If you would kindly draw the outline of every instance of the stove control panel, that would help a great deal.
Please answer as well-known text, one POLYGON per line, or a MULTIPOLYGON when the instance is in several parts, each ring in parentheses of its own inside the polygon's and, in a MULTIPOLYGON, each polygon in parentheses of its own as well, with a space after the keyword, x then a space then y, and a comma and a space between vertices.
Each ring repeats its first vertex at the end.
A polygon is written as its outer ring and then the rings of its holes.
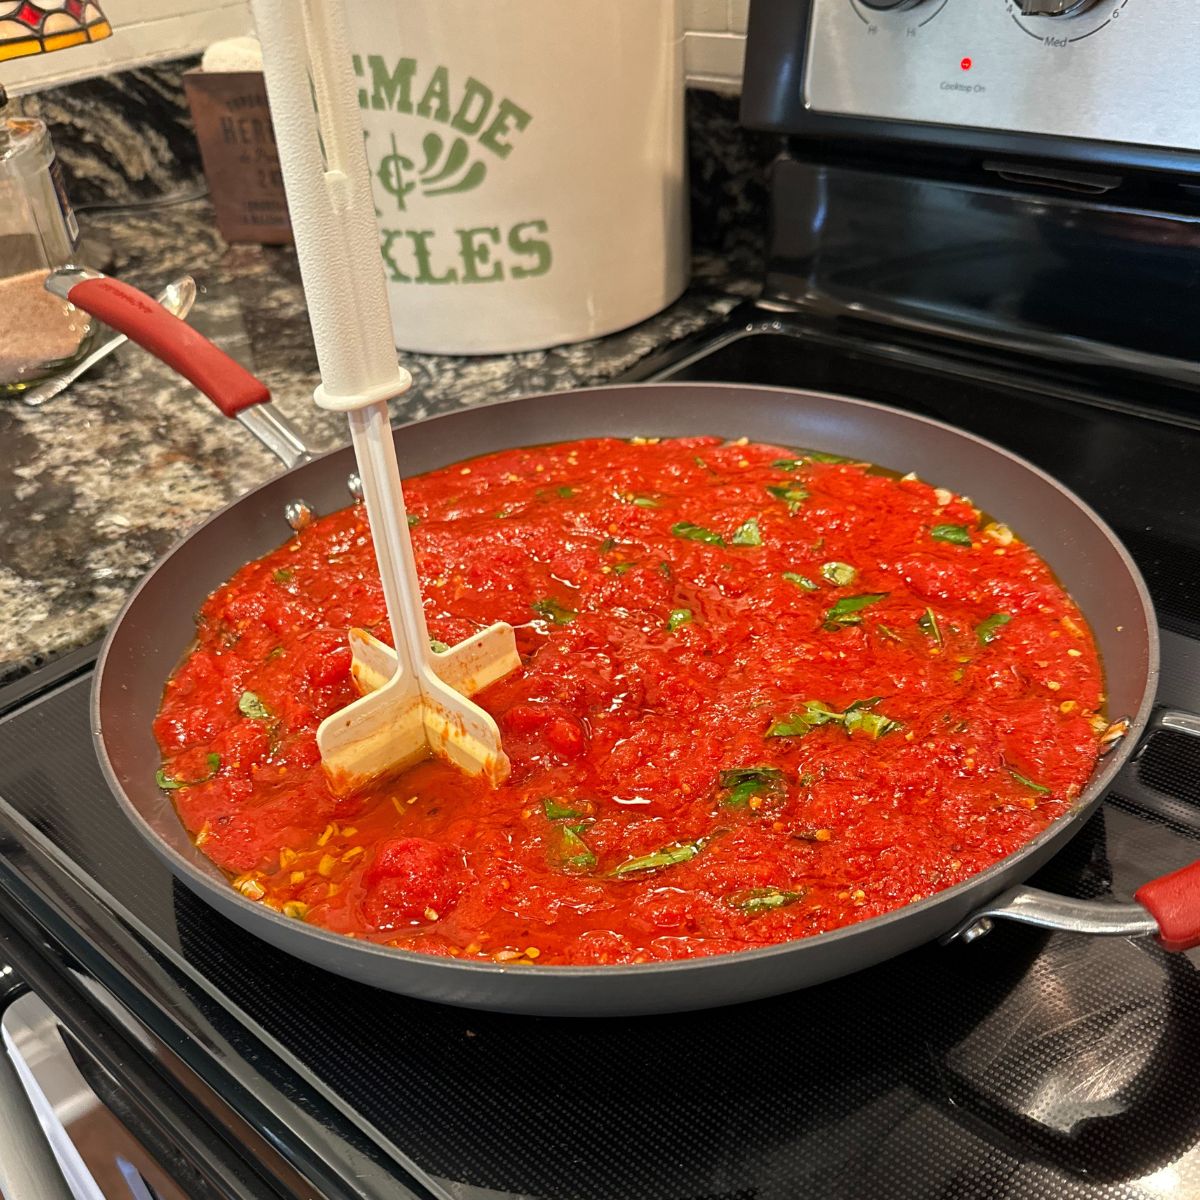
POLYGON ((1200 0, 812 0, 802 87, 805 110, 815 113, 1200 151, 1200 0))

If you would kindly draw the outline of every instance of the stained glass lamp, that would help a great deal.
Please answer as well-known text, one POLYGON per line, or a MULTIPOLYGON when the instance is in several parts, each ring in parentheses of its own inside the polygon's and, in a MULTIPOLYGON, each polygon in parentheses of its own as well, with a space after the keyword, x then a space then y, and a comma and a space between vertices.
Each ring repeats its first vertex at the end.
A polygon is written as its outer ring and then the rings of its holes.
POLYGON ((63 49, 100 40, 111 36, 112 29, 96 0, 49 0, 45 3, 34 3, 30 0, 0 0, 0 62, 63 49))

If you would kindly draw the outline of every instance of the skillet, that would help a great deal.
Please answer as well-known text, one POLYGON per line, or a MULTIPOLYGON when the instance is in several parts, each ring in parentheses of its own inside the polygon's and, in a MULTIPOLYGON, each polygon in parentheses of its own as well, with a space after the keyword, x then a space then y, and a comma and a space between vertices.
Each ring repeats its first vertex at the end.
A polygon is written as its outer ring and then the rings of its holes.
MULTIPOLYGON (((739 953, 669 962, 597 967, 520 967, 423 955, 349 939, 283 916, 237 894, 220 871, 195 848, 154 776, 161 760, 151 729, 165 682, 194 633, 194 615, 206 596, 240 567, 279 545, 285 509, 291 521, 344 507, 352 498, 355 462, 349 446, 314 459, 256 382, 212 347, 186 326, 190 357, 164 349, 171 340, 140 298, 132 308, 122 298, 134 290, 106 279, 107 295, 90 298, 97 314, 169 360, 280 456, 290 469, 227 506, 187 535, 157 563, 131 596, 105 639, 92 686, 92 726, 99 761, 124 813, 184 885, 246 930, 313 966, 381 988, 442 1003, 525 1014, 616 1016, 716 1007, 790 991, 855 972, 934 939, 974 940, 1000 916, 1046 927, 1112 935, 1155 937, 1169 951, 1200 945, 1200 863, 1145 885, 1130 902, 1069 900, 1021 884, 1078 832, 1149 729, 1159 666, 1158 632, 1147 589, 1127 550, 1097 514, 1049 475, 1000 447, 940 422, 853 398, 814 392, 720 384, 649 384, 599 387, 512 400, 403 426, 393 431, 400 460, 414 473, 505 448, 601 436, 720 436, 819 449, 915 474, 964 495, 1031 539, 1085 614, 1100 646, 1113 725, 1097 767, 1074 807, 1014 853, 952 888, 886 914, 820 935, 739 953)), ((1183 713, 1159 712, 1154 725, 1200 735, 1200 720, 1183 713)))

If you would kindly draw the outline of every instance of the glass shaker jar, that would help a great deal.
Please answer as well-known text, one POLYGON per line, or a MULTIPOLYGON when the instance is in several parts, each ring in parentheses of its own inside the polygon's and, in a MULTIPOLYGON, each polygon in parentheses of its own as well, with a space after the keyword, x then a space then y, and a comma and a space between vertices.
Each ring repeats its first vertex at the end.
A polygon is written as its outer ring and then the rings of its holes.
POLYGON ((41 120, 5 113, 6 95, 0 86, 0 395, 13 395, 69 368, 89 351, 97 326, 91 317, 45 290, 43 283, 50 271, 70 262, 77 243, 78 227, 65 193, 47 127, 41 120))

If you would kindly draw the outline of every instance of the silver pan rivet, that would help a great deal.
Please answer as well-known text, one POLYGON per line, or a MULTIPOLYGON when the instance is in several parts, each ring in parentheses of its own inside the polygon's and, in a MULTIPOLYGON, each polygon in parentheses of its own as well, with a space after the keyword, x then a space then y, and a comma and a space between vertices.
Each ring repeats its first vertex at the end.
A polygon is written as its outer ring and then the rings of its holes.
POLYGON ((964 930, 960 936, 964 944, 970 944, 991 931, 993 927, 992 919, 984 916, 964 930))
POLYGON ((284 515, 287 522, 294 531, 299 532, 310 524, 314 518, 314 513, 310 506, 303 499, 297 499, 288 502, 284 508, 284 515))
POLYGON ((351 472, 347 478, 346 484, 347 488, 355 502, 361 502, 364 496, 363 481, 357 472, 351 472))

